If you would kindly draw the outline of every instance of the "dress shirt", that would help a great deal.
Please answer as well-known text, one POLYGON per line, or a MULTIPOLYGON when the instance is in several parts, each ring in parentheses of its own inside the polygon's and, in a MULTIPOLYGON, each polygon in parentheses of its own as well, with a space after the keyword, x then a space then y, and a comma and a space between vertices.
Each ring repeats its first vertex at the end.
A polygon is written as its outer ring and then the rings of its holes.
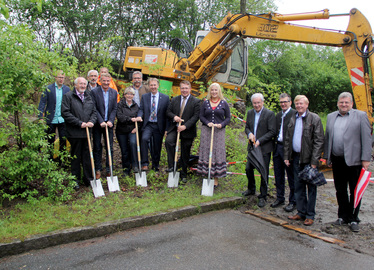
POLYGON ((108 120, 108 114, 109 98, 109 89, 105 92, 102 88, 103 98, 104 98, 105 114, 104 121, 107 122, 108 120))
POLYGON ((255 115, 254 128, 254 134, 256 138, 256 136, 257 128, 260 117, 263 110, 263 106, 259 112, 258 113, 255 109, 254 111, 255 115))
POLYGON ((135 93, 134 98, 135 104, 136 102, 139 107, 140 105, 140 99, 139 90, 141 89, 142 85, 140 85, 140 86, 137 90, 134 86, 132 87, 135 93))
POLYGON ((300 117, 298 113, 296 113, 296 119, 294 133, 292 145, 293 145, 293 151, 299 153, 301 152, 302 135, 303 129, 303 121, 302 119, 306 116, 306 112, 304 112, 300 117))
POLYGON ((349 117, 349 111, 347 114, 343 115, 339 113, 337 115, 336 121, 335 121, 333 130, 332 143, 332 154, 336 156, 344 156, 344 140, 343 138, 346 127, 348 123, 349 117))
POLYGON ((63 94, 62 85, 61 88, 58 88, 57 83, 55 83, 56 97, 56 103, 55 114, 53 119, 51 123, 54 124, 64 123, 64 120, 62 116, 61 115, 61 110, 62 98, 63 94))

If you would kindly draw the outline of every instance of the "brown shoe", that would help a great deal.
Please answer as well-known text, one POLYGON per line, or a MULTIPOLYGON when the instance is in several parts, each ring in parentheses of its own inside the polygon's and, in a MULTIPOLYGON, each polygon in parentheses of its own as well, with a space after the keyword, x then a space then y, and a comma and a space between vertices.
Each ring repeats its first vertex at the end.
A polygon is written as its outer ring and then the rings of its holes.
POLYGON ((304 222, 305 227, 306 226, 309 226, 313 225, 314 221, 315 220, 310 219, 306 219, 304 222))
POLYGON ((288 216, 288 219, 293 220, 304 220, 304 218, 303 218, 297 214, 296 215, 290 216, 288 216))
POLYGON ((140 170, 144 171, 148 171, 149 170, 148 166, 142 166, 142 169, 140 170))
POLYGON ((100 179, 101 175, 101 172, 100 171, 96 171, 96 179, 100 179))

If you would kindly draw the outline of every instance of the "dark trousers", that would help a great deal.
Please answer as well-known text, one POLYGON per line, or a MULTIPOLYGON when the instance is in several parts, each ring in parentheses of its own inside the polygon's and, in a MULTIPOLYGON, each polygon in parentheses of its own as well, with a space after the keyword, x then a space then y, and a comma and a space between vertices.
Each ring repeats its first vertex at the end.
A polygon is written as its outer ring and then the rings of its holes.
POLYGON ((295 184, 295 194, 297 211, 299 216, 310 219, 314 220, 315 214, 315 209, 317 193, 317 185, 310 184, 305 181, 299 179, 298 174, 308 164, 300 164, 300 154, 293 153, 293 168, 295 184))
MULTIPOLYGON (((93 136, 93 154, 95 163, 95 167, 96 171, 101 171, 102 169, 102 138, 104 138, 104 142, 106 154, 106 169, 108 173, 110 171, 109 164, 108 152, 107 147, 106 130, 105 128, 101 128, 100 125, 95 125, 92 130, 93 136)), ((108 127, 109 141, 111 154, 113 158, 113 128, 114 127, 111 128, 108 127)), ((113 159, 112 157, 112 163, 113 165, 113 159)))
POLYGON ((81 163, 83 168, 83 180, 84 184, 88 186, 93 178, 92 174, 92 170, 89 151, 87 138, 67 138, 71 145, 70 152, 72 157, 71 166, 71 171, 72 175, 76 177, 77 184, 81 179, 81 163))
MULTIPOLYGON (((66 148, 66 138, 65 123, 61 123, 57 124, 48 124, 47 134, 50 135, 48 139, 49 146, 50 144, 51 146, 54 142, 56 137, 56 129, 58 130, 59 138, 59 149, 62 150, 66 148)), ((53 152, 53 150, 52 149, 52 154, 53 152)), ((50 155, 52 155, 53 158, 53 154, 50 155)))
POLYGON ((360 221, 358 217, 359 212, 361 203, 361 201, 358 205, 356 209, 353 209, 354 203, 354 191, 358 181, 360 174, 362 166, 361 165, 355 166, 348 166, 345 161, 344 157, 339 157, 332 155, 331 158, 335 188, 338 205, 338 217, 349 223, 353 221, 358 222, 360 221), (349 185, 350 196, 348 196, 347 189, 349 185))
MULTIPOLYGON (((188 164, 190 157, 190 152, 193 141, 193 138, 186 138, 188 139, 182 138, 184 139, 181 139, 180 147, 181 151, 181 163, 182 169, 181 174, 181 178, 186 178, 187 176, 187 172, 188 164)), ((168 168, 170 168, 174 167, 175 150, 176 146, 177 130, 173 130, 170 132, 168 132, 165 142, 165 146, 167 151, 168 163, 168 168)))
POLYGON ((137 155, 136 133, 128 133, 124 134, 116 134, 120 148, 121 148, 122 166, 125 171, 130 172, 131 168, 131 164, 133 168, 138 167, 139 167, 139 165, 137 155))
MULTIPOLYGON (((254 172, 255 167, 247 160, 246 167, 246 173, 248 181, 248 190, 255 193, 256 187, 254 172)), ((261 176, 260 195, 257 197, 266 199, 268 190, 268 179, 269 178, 265 179, 261 176)), ((263 154, 263 159, 265 164, 265 168, 268 176, 269 172, 269 166, 271 157, 271 153, 266 153, 268 154, 263 154)))
POLYGON ((275 150, 273 154, 273 160, 274 168, 275 182, 277 193, 277 199, 281 201, 285 201, 285 171, 287 174, 288 182, 290 191, 289 196, 289 203, 296 203, 295 196, 294 191, 295 193, 294 177, 292 167, 292 160, 290 166, 286 166, 284 162, 284 155, 283 144, 277 143, 275 147, 275 150))
POLYGON ((148 149, 150 145, 149 144, 152 138, 152 144, 153 148, 151 152, 152 162, 152 168, 158 171, 161 152, 162 143, 163 135, 160 131, 158 127, 157 123, 148 122, 147 124, 142 131, 141 146, 141 162, 142 166, 147 166, 149 165, 148 154, 148 149))

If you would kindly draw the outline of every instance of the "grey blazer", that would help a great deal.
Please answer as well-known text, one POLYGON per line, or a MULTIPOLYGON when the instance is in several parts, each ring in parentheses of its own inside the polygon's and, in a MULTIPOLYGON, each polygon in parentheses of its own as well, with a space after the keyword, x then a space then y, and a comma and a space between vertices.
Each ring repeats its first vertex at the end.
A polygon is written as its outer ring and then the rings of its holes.
MULTIPOLYGON (((345 161, 348 166, 357 166, 362 164, 361 161, 370 161, 371 157, 371 129, 367 115, 365 112, 353 109, 349 113, 349 118, 347 126, 343 136, 344 144, 344 155, 345 161)), ((324 159, 326 157, 328 164, 331 164, 332 141, 334 125, 338 114, 338 110, 334 112, 329 114, 327 118, 325 140, 324 159)))

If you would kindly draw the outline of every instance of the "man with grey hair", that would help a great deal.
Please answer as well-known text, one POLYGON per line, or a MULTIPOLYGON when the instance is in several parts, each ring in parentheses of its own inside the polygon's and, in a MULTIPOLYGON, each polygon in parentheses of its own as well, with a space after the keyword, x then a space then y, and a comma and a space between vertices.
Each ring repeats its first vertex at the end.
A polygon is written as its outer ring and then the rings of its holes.
MULTIPOLYGON (((245 132, 249 141, 248 149, 251 143, 256 147, 261 147, 261 149, 268 176, 271 154, 274 145, 273 138, 275 135, 275 116, 273 112, 265 108, 264 107, 264 96, 260 93, 256 93, 252 95, 251 100, 253 108, 247 112, 247 116, 245 132)), ((255 195, 256 187, 254 172, 255 167, 249 162, 246 163, 246 173, 248 180, 248 189, 242 193, 244 196, 255 195)), ((260 193, 258 203, 258 207, 265 207, 268 189, 268 180, 261 176, 260 193)))
POLYGON ((87 82, 85 78, 79 76, 75 81, 75 88, 63 96, 62 103, 62 116, 65 121, 67 138, 71 145, 70 151, 73 158, 71 162, 71 169, 72 175, 76 177, 76 189, 79 189, 79 184, 81 177, 81 163, 83 167, 83 181, 86 186, 89 186, 92 175, 92 170, 91 166, 87 140, 86 127, 92 128, 96 120, 96 110, 91 97, 86 91, 87 82))
POLYGON ((132 81, 133 83, 132 88, 133 88, 135 92, 134 100, 140 107, 140 103, 142 95, 150 92, 150 90, 142 83, 143 81, 143 74, 139 71, 135 71, 132 75, 132 81))
POLYGON ((87 85, 87 89, 88 93, 95 88, 98 87, 97 81, 98 79, 99 74, 98 71, 94 70, 90 70, 87 75, 88 84, 87 85))
POLYGON ((275 178, 275 182, 277 194, 276 200, 271 204, 271 207, 277 207, 284 204, 285 198, 285 171, 287 172, 287 176, 289 187, 289 203, 284 209, 285 211, 290 212, 294 210, 296 206, 296 202, 294 192, 295 191, 294 182, 293 172, 291 166, 289 167, 285 166, 284 161, 284 150, 283 141, 288 128, 288 125, 291 118, 296 112, 295 110, 291 108, 292 101, 290 95, 286 93, 282 93, 279 97, 280 107, 281 105, 281 110, 276 116, 276 135, 274 138, 275 144, 275 148, 273 154, 274 174, 275 178))
POLYGON ((327 160, 328 165, 332 166, 338 206, 338 219, 332 224, 337 225, 350 225, 350 229, 354 232, 359 232, 359 220, 358 216, 361 202, 354 209, 354 191, 358 181, 362 167, 367 170, 370 163, 371 155, 371 127, 366 113, 365 112, 352 109, 353 105, 353 100, 352 95, 348 92, 344 92, 339 95, 337 105, 338 111, 331 113, 327 116, 326 132, 325 139, 324 156, 327 160), (349 185, 350 195, 348 197, 347 187, 349 185))

